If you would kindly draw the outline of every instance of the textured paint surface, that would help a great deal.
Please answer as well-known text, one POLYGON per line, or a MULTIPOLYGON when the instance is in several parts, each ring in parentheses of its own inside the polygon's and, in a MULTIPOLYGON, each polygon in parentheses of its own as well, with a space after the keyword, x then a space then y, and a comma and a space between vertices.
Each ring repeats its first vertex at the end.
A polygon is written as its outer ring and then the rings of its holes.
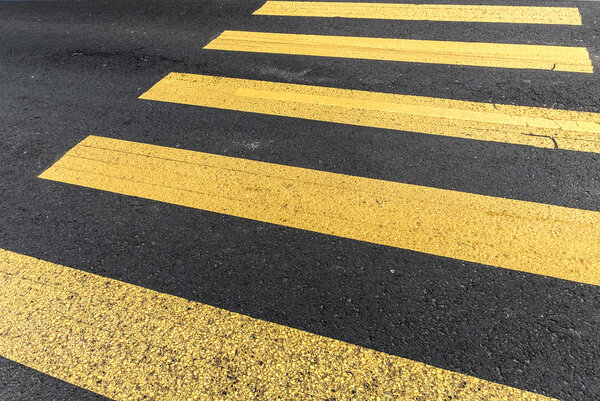
POLYGON ((491 43, 418 40, 336 36, 292 34, 238 31, 226 31, 208 44, 204 49, 284 54, 366 59, 392 61, 493 67, 548 70, 593 73, 593 67, 586 48, 578 47, 491 43))
POLYGON ((600 153, 600 115, 592 113, 462 101, 342 89, 190 74, 170 73, 139 98, 144 99, 299 118, 407 131, 471 139, 526 145, 544 148, 555 148, 600 153))
POLYGON ((582 21, 578 8, 574 7, 543 7, 509 6, 468 5, 446 4, 397 4, 375 3, 336 2, 280 1, 268 1, 253 14, 258 15, 291 16, 384 19, 474 22, 505 23, 546 24, 581 25, 582 21))
POLYGON ((0 281, 3 291, 0 301, 0 354, 8 358, 69 382, 117 400, 162 399, 174 400, 197 399, 334 399, 521 400, 549 400, 549 398, 393 356, 216 308, 0 249, 0 281))
POLYGON ((463 260, 581 282, 599 285, 600 247, 600 213, 555 206, 345 175, 119 140, 90 136, 76 146, 40 176, 42 178, 282 225, 463 260))

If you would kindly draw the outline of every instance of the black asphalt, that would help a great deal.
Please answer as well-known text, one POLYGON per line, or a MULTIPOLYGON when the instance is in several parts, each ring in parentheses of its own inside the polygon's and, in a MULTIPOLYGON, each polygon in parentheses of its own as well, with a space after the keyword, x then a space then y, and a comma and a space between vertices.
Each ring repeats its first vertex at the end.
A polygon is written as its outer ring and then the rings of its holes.
MULTIPOLYGON (((354 20, 249 16, 263 2, 246 0, 100 1, 0 2, 0 248, 14 251, 226 309, 565 400, 600 400, 600 288, 591 286, 319 234, 38 179, 38 175, 82 139, 91 134, 361 176, 600 211, 600 155, 426 135, 138 100, 138 96, 171 71, 186 72, 447 98, 600 112, 600 72, 587 74, 210 51, 201 48, 225 29, 362 36, 587 46, 597 69, 600 65, 600 2, 559 3, 579 6, 584 22, 583 27, 354 20)), ((96 399, 93 394, 0 358, 0 399, 96 399)), ((493 4, 541 4, 504 1, 493 4)))

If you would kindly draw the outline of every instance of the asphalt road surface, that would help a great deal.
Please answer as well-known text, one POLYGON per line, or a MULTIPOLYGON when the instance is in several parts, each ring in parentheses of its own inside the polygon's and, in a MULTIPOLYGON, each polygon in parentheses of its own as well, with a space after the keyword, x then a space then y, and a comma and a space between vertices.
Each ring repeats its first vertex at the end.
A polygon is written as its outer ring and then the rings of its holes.
POLYGON ((191 399, 395 399, 428 400, 556 399, 589 401, 600 399, 600 69, 600 1, 545 1, 439 0, 431 8, 294 3, 269 5, 257 0, 85 0, 77 1, 0 1, 0 400, 191 399), (515 6, 519 8, 457 8, 461 5, 515 6))

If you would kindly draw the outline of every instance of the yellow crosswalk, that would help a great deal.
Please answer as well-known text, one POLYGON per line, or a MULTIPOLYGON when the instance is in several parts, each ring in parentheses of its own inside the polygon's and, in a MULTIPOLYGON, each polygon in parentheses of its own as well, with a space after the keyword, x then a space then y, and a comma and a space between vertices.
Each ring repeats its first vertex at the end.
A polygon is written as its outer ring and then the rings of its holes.
POLYGON ((582 20, 578 8, 574 7, 505 6, 475 5, 447 4, 409 4, 387 3, 337 2, 302 1, 268 1, 253 14, 255 15, 284 16, 361 18, 372 19, 439 21, 477 22, 500 23, 582 25, 582 20))
POLYGON ((551 46, 539 45, 442 41, 335 36, 257 32, 237 31, 225 31, 207 45, 204 49, 315 56, 425 63, 507 68, 536 69, 590 73, 594 72, 587 49, 583 47, 551 46))
POLYGON ((0 299, 0 355, 76 385, 117 400, 140 400, 289 399, 294 400, 323 399, 442 400, 551 400, 546 397, 316 335, 216 308, 0 249, 0 281, 3 295, 0 299))
POLYGON ((39 177, 57 181, 287 226, 432 254, 569 280, 600 285, 598 270, 600 263, 600 213, 555 206, 325 172, 100 137, 90 136, 71 150, 39 177))
MULTIPOLYGON (((246 316, 0 249, 0 355, 116 400, 151 399, 334 399, 439 400, 546 400, 550 398, 246 316)), ((44 172, 39 178, 279 225, 581 283, 600 285, 600 212, 590 211, 333 173, 89 135, 44 172)), ((192 74, 170 73, 142 95, 142 99, 451 137, 600 154, 600 114, 403 95, 192 74)), ((335 36, 226 30, 204 48, 217 50, 520 69, 534 69, 593 74, 589 53, 585 47, 335 36)), ((254 15, 526 24, 582 25, 581 15, 576 7, 496 6, 490 5, 267 1, 254 15)))
POLYGON ((546 148, 553 148, 600 153, 600 114, 517 106, 502 105, 342 89, 190 74, 170 73, 139 98, 143 99, 218 108, 339 123, 382 128, 470 139, 500 142, 546 148))

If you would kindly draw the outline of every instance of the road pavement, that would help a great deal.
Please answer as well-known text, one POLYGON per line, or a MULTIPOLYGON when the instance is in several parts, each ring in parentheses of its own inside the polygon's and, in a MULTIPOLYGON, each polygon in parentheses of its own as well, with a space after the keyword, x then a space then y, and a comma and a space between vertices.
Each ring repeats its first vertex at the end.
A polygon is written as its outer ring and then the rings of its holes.
POLYGON ((81 1, 0 1, 0 18, 0 290, 0 399, 276 399, 529 399, 592 400, 600 398, 600 234, 600 78, 600 2, 434 0, 442 9, 367 9, 291 3, 289 9, 257 12, 264 0, 81 1), (455 9, 461 5, 516 6, 508 9, 455 9), (302 16, 309 12, 346 15, 302 16))

